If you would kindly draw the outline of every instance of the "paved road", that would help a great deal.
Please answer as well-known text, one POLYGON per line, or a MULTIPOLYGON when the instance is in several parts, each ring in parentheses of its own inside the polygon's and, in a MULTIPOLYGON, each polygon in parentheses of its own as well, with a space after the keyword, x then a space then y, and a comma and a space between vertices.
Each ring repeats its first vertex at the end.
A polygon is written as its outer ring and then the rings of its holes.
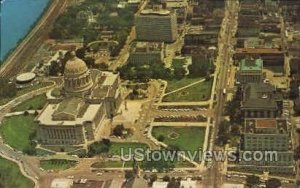
MULTIPOLYGON (((233 40, 236 30, 235 32, 237 22, 234 17, 237 17, 238 5, 238 1, 227 0, 225 4, 226 4, 225 9, 225 17, 224 17, 220 33, 218 48, 218 56, 216 61, 216 65, 217 83, 215 92, 217 96, 217 103, 215 109, 215 118, 214 129, 212 137, 213 140, 216 140, 218 129, 219 124, 224 119, 222 115, 226 98, 223 94, 223 89, 226 88, 227 78, 227 70, 232 58, 233 40)), ((207 185, 207 187, 216 187, 214 188, 220 187, 222 183, 223 177, 220 173, 221 169, 220 164, 217 162, 213 161, 212 168, 209 169, 207 185)), ((212 146, 213 150, 221 149, 215 145, 212 146)))
MULTIPOLYGON (((31 160, 20 152, 17 151, 6 144, 4 142, 1 136, 0 139, 0 146, 1 156, 13 161, 13 162, 17 162, 20 167, 21 172, 24 176, 28 177, 33 180, 34 180, 35 184, 35 187, 39 187, 36 180, 39 178, 42 173, 35 165, 33 165, 31 160)), ((5 105, 1 106, 0 111, 0 122, 2 122, 3 118, 8 114, 11 108, 28 99, 33 97, 34 96, 39 95, 46 92, 55 86, 55 84, 53 84, 53 85, 36 90, 23 95, 11 101, 5 105)))

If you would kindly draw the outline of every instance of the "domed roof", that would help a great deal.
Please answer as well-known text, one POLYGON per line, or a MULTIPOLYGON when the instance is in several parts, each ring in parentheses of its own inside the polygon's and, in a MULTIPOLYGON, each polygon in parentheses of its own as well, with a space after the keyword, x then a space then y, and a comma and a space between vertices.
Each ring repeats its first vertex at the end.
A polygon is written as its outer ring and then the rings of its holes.
POLYGON ((73 54, 72 55, 72 56, 70 60, 68 61, 67 62, 65 66, 64 74, 71 75, 77 75, 82 74, 88 71, 88 68, 85 62, 82 60, 78 58, 73 54))

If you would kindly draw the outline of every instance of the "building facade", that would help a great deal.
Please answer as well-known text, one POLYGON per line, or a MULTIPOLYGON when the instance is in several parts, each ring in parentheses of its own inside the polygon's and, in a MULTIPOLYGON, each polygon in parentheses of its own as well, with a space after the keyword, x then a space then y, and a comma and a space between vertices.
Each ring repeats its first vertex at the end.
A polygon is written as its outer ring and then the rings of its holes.
POLYGON ((267 171, 273 173, 290 173, 294 172, 294 166, 293 151, 289 150, 292 148, 290 144, 291 139, 289 130, 287 120, 283 119, 267 118, 268 119, 258 118, 254 118, 252 119, 245 119, 244 128, 241 140, 241 148, 240 156, 242 156, 239 164, 241 168, 256 170, 264 172, 267 171), (249 154, 248 155, 252 160, 245 159, 244 157, 248 151, 255 152, 261 151, 263 154, 263 158, 260 160, 254 159, 254 157, 249 154), (266 152, 270 152, 269 154, 266 152))
POLYGON ((82 145, 95 140, 95 132, 101 127, 102 123, 105 118, 111 118, 116 115, 118 109, 121 103, 121 96, 118 88, 119 82, 119 75, 108 72, 101 72, 97 70, 89 70, 84 62, 78 58, 77 59, 73 53, 73 56, 66 64, 64 72, 64 85, 59 90, 60 95, 54 95, 54 89, 48 97, 48 102, 39 115, 37 116, 35 121, 38 123, 37 137, 39 142, 44 145, 82 145))
POLYGON ((146 63, 147 64, 159 62, 163 62, 165 56, 164 52, 164 43, 146 42, 137 42, 132 44, 128 61, 129 63, 138 64, 142 64, 146 63))
POLYGON ((247 58, 249 59, 242 59, 240 63, 239 70, 237 74, 237 81, 241 83, 241 84, 252 83, 250 82, 258 83, 262 81, 263 79, 263 63, 262 59, 251 59, 247 58))
POLYGON ((281 114, 282 108, 282 102, 283 98, 282 94, 276 91, 275 87, 270 84, 260 82, 262 83, 249 83, 243 86, 242 89, 242 95, 243 93, 241 104, 241 108, 242 116, 245 118, 273 118, 277 117, 281 114))
POLYGON ((177 20, 176 13, 168 11, 169 10, 153 10, 147 9, 142 11, 141 12, 141 13, 135 16, 136 35, 136 39, 140 41, 162 42, 174 42, 177 38, 178 34, 177 27, 177 20))

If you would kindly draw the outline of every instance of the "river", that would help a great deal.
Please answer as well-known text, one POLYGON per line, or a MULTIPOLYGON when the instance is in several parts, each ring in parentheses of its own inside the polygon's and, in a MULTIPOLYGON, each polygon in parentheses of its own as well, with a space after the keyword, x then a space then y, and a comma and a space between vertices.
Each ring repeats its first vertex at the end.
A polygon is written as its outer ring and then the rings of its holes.
POLYGON ((0 0, 1 4, 0 13, 0 35, 1 33, 0 40, 1 45, 0 52, 0 60, 2 61, 9 53, 12 50, 17 46, 18 42, 24 38, 31 29, 40 17, 47 6, 50 0, 0 0))

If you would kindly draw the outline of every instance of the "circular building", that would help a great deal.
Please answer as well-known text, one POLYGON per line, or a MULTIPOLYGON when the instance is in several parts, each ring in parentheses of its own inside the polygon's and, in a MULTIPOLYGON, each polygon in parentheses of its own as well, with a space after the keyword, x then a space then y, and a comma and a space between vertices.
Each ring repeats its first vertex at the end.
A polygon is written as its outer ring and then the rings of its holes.
POLYGON ((17 76, 16 79, 16 83, 19 84, 25 84, 29 83, 35 79, 36 78, 36 74, 31 72, 26 72, 28 73, 23 73, 17 76))
POLYGON ((93 84, 91 77, 90 72, 84 61, 76 57, 74 53, 72 53, 72 56, 70 60, 66 63, 64 71, 64 88, 66 92, 75 93, 82 92, 87 90, 91 88, 93 84))

